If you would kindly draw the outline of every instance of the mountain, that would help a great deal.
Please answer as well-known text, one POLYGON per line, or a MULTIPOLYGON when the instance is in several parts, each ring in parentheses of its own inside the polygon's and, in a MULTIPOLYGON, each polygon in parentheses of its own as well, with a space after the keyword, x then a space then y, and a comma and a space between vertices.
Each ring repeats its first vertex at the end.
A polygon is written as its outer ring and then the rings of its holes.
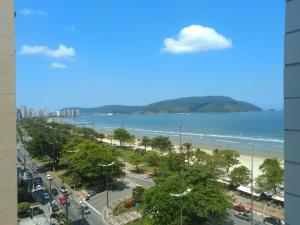
POLYGON ((142 114, 165 113, 197 113, 220 112, 240 112, 257 111, 261 111, 262 109, 255 105, 244 101, 239 101, 229 97, 221 96, 205 96, 203 97, 190 97, 167 100, 162 101, 153 103, 145 106, 135 106, 113 105, 109 105, 98 107, 93 108, 89 108, 71 107, 62 109, 62 110, 71 109, 79 109, 83 113, 100 113, 105 114, 109 113, 126 114, 142 114))

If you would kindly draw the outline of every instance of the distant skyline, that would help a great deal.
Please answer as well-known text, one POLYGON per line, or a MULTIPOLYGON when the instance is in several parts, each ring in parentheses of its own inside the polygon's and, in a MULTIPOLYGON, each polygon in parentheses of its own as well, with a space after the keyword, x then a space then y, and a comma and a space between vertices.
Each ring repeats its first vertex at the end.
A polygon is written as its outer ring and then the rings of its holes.
POLYGON ((283 61, 284 1, 257 1, 226 2, 221 0, 209 1, 188 0, 188 1, 173 0, 141 2, 137 0, 119 1, 113 0, 109 1, 87 0, 84 4, 78 0, 70 2, 51 0, 38 1, 34 0, 15 1, 16 19, 17 86, 17 105, 28 105, 35 108, 47 107, 52 110, 71 106, 88 107, 117 104, 122 105, 143 105, 162 100, 193 96, 221 95, 256 104, 264 109, 274 108, 283 109, 283 61))

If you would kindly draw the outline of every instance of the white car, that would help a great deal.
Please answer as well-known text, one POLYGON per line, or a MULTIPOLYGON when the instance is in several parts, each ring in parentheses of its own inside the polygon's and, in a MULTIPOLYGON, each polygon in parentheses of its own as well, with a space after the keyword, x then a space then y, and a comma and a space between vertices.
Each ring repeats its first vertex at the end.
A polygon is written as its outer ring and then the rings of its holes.
POLYGON ((51 175, 49 174, 46 175, 47 180, 52 180, 53 179, 51 175))
POLYGON ((34 188, 38 191, 41 190, 43 190, 43 189, 42 185, 38 185, 34 188))

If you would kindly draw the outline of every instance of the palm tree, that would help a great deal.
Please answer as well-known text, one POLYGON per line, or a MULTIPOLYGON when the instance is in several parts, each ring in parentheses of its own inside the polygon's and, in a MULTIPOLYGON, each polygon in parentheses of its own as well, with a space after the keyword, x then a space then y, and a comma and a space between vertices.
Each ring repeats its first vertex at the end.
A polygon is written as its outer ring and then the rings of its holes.
POLYGON ((190 163, 190 152, 192 145, 192 143, 184 143, 183 145, 185 148, 187 152, 188 166, 190 163))

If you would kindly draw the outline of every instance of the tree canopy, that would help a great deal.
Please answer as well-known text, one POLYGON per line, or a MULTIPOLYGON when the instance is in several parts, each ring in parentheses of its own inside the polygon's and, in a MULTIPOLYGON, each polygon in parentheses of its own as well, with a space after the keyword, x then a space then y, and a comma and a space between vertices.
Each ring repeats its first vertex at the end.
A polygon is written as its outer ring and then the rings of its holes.
POLYGON ((226 215, 226 211, 231 205, 229 196, 225 192, 223 187, 215 181, 215 173, 203 166, 195 165, 189 167, 181 176, 179 175, 172 176, 165 179, 159 179, 157 185, 145 191, 144 198, 144 207, 143 214, 152 224, 159 225, 175 225, 179 224, 180 218, 180 210, 181 204, 183 211, 183 220, 185 225, 200 225, 205 224, 210 221, 223 221, 226 215), (170 195, 172 194, 181 193, 189 187, 193 190, 185 197, 179 199, 170 195))
POLYGON ((240 163, 238 159, 240 155, 238 151, 230 149, 222 149, 224 150, 219 150, 213 153, 213 160, 216 166, 225 168, 227 173, 228 173, 230 168, 240 163))
POLYGON ((126 129, 122 128, 117 128, 119 129, 115 129, 113 133, 113 138, 119 141, 121 146, 123 146, 125 142, 132 140, 132 136, 126 129))
POLYGON ((158 136, 152 139, 152 144, 151 144, 153 148, 159 149, 161 153, 167 152, 171 152, 172 151, 174 146, 173 145, 169 138, 170 137, 162 136, 158 136))
POLYGON ((278 187, 283 184, 284 176, 284 171, 280 164, 280 161, 276 158, 272 158, 274 159, 265 159, 263 163, 261 164, 259 168, 262 172, 262 174, 261 175, 257 177, 256 182, 258 189, 265 192, 271 192, 276 193, 278 187))
POLYGON ((251 180, 250 176, 251 172, 247 167, 243 166, 239 166, 239 167, 234 168, 229 175, 229 177, 231 181, 232 184, 237 185, 245 185, 249 184, 251 180))

